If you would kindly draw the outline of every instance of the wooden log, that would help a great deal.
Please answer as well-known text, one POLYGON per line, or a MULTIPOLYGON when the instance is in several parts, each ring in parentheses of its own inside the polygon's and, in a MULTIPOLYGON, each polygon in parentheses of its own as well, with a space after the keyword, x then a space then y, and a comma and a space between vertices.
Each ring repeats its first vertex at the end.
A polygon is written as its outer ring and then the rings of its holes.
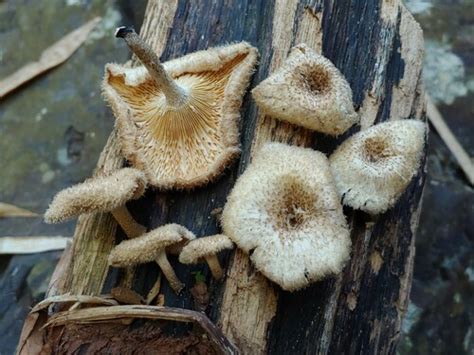
MULTIPOLYGON (((361 129, 389 119, 417 118, 425 120, 424 95, 420 80, 423 46, 421 29, 399 0, 336 1, 322 0, 277 0, 273 1, 209 0, 189 1, 149 0, 141 35, 162 55, 163 60, 201 49, 234 41, 245 40, 258 47, 261 55, 260 64, 252 82, 252 88, 280 65, 293 45, 303 41, 317 49, 334 62, 348 80, 353 90, 356 108, 361 116, 361 129)), ((417 226, 425 174, 422 168, 395 207, 374 220, 358 211, 346 210, 352 230, 352 258, 340 276, 313 285, 302 291, 291 293, 281 291, 253 270, 246 255, 239 251, 227 256, 224 261, 230 260, 225 283, 210 284, 212 306, 208 316, 222 327, 223 332, 246 353, 394 353, 410 289, 414 252, 414 236, 417 226)), ((218 222, 213 211, 222 207, 235 180, 248 164, 253 154, 265 141, 278 141, 305 146, 329 153, 342 141, 360 128, 356 127, 337 139, 314 133, 261 115, 248 94, 242 108, 242 155, 239 164, 234 166, 216 183, 191 192, 148 192, 145 198, 129 206, 136 217, 151 228, 170 222, 181 223, 201 237, 219 232, 218 222)), ((72 247, 62 260, 54 278, 53 293, 96 294, 108 291, 118 284, 131 284, 136 291, 146 294, 156 280, 158 271, 155 265, 140 266, 135 272, 121 273, 107 268, 107 256, 116 241, 116 225, 109 215, 96 215, 79 219, 72 247)), ((182 296, 176 296, 164 281, 162 289, 168 307, 192 308, 192 300, 189 291, 193 284, 192 268, 179 264, 172 259, 178 275, 186 284, 186 290, 182 296)), ((97 171, 109 171, 123 165, 113 133, 99 160, 97 171)))

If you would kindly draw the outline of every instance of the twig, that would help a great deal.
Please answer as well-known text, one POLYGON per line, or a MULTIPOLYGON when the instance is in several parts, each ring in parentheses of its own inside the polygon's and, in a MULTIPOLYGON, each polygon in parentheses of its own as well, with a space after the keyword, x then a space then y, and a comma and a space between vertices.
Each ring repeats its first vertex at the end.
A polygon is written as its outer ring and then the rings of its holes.
POLYGON ((441 114, 434 104, 429 96, 427 94, 427 114, 430 121, 458 162, 468 179, 471 185, 474 185, 474 165, 469 155, 463 148, 457 139, 447 125, 441 114))
POLYGON ((68 238, 60 236, 38 236, 16 237, 6 236, 4 237, 0 237, 0 254, 22 254, 39 253, 49 251, 66 249, 67 243, 72 241, 72 238, 68 238))

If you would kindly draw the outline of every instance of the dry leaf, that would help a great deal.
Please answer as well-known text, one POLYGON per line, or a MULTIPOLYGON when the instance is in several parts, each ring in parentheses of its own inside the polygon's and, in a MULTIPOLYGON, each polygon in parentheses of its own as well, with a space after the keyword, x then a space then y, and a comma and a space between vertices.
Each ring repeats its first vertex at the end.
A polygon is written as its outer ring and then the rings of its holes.
POLYGON ((38 61, 29 63, 24 66, 14 73, 0 81, 0 99, 23 84, 44 72, 64 62, 76 51, 87 38, 90 32, 96 25, 100 21, 101 17, 96 17, 77 29, 69 33, 50 47, 43 51, 38 61))
POLYGON ((35 217, 39 215, 33 212, 19 207, 14 205, 0 202, 0 218, 7 217, 35 217))
POLYGON ((160 273, 155 283, 148 293, 146 300, 146 304, 149 305, 150 305, 159 293, 160 292, 161 284, 161 273, 160 273))
POLYGON ((17 237, 5 236, 7 237, 0 237, 0 254, 20 254, 39 253, 49 251, 64 249, 67 245, 67 243, 72 241, 72 238, 68 238, 60 236, 39 236, 17 237))

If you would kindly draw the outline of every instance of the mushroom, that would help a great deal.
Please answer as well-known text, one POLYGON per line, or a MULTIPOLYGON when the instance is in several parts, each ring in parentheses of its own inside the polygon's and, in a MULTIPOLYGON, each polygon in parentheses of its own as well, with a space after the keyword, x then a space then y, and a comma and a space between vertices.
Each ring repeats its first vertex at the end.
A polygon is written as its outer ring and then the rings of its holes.
POLYGON ((299 44, 292 49, 289 56, 283 65, 270 76, 252 90, 252 95, 259 107, 265 114, 280 120, 304 127, 308 129, 332 135, 339 135, 343 133, 353 125, 359 121, 358 115, 354 112, 351 88, 343 76, 330 60, 317 53, 305 44, 299 44))
POLYGON ((378 124, 356 134, 344 141, 330 157, 330 163, 336 186, 344 204, 356 209, 362 210, 373 215, 382 213, 393 206, 406 188, 412 178, 418 171, 422 157, 426 131, 426 124, 421 121, 410 119, 392 121, 378 124))
POLYGON ((127 267, 139 264, 150 262, 154 260, 158 264, 173 290, 178 294, 184 286, 176 275, 167 257, 168 248, 178 245, 183 245, 195 238, 194 234, 181 225, 175 224, 168 224, 157 228, 139 237, 132 239, 123 241, 112 250, 109 256, 109 264, 115 267, 127 267))
POLYGON ((114 217, 129 238, 137 237, 145 232, 146 228, 134 220, 125 205, 127 201, 141 197, 145 191, 146 185, 146 180, 145 175, 141 171, 131 168, 124 168, 118 170, 107 176, 96 177, 88 179, 84 182, 60 191, 54 198, 48 209, 45 213, 44 218, 47 223, 58 223, 72 217, 86 213, 101 212, 111 212, 114 217))
POLYGON ((182 250, 179 257, 179 261, 184 264, 192 264, 199 263, 203 258, 206 261, 214 278, 220 280, 223 276, 223 271, 216 254, 225 249, 232 249, 234 246, 232 240, 222 234, 219 234, 211 236, 205 237, 193 240, 186 245, 182 250))
POLYGON ((244 173, 240 176, 229 196, 222 215, 222 230, 245 252, 249 254, 251 260, 257 269, 269 279, 278 284, 285 290, 293 291, 304 287, 315 281, 340 272, 349 257, 351 242, 348 229, 330 171, 329 164, 324 155, 311 149, 285 145, 280 143, 268 143, 263 146, 244 173))
POLYGON ((239 154, 239 132, 240 108, 245 91, 257 60, 258 50, 245 42, 201 51, 161 64, 157 55, 131 28, 121 27, 116 32, 116 37, 122 37, 144 66, 135 68, 129 68, 115 64, 108 64, 102 86, 105 97, 111 106, 116 118, 116 125, 122 152, 132 166, 144 171, 151 185, 160 188, 194 188, 217 178, 223 171, 239 154))

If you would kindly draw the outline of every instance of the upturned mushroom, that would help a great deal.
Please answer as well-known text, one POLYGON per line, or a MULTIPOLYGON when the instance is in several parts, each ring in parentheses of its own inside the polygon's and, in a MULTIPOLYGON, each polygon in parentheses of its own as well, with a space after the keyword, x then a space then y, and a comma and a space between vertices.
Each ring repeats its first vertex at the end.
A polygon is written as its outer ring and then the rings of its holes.
POLYGON ((228 249, 232 249, 234 245, 231 239, 221 233, 216 235, 200 238, 193 240, 183 247, 179 257, 179 261, 184 264, 195 264, 205 260, 207 263, 214 278, 218 280, 222 279, 223 275, 223 270, 218 259, 217 254, 222 251, 228 249))
POLYGON ((47 223, 59 223, 69 218, 83 214, 97 212, 110 212, 129 238, 133 238, 142 234, 146 231, 145 227, 135 221, 129 212, 125 204, 129 201, 141 197, 145 190, 147 181, 143 172, 132 168, 124 168, 114 172, 107 176, 96 177, 88 179, 84 182, 65 189, 59 192, 54 198, 48 209, 45 213, 44 218, 47 223))
POLYGON ((353 107, 351 88, 344 77, 331 61, 316 52, 305 44, 299 44, 293 48, 285 63, 270 76, 252 90, 253 97, 262 112, 274 118, 330 135, 340 135, 360 120, 353 107))
POLYGON ((359 209, 373 215, 380 214, 392 207, 405 190, 412 178, 418 171, 421 162, 426 132, 426 123, 411 119, 406 119, 380 123, 354 135, 342 143, 330 157, 330 163, 337 189, 342 199, 342 203, 355 209, 359 209))
POLYGON ((348 229, 330 171, 327 159, 322 153, 309 149, 277 143, 270 143, 263 146, 244 173, 240 176, 229 196, 222 215, 222 229, 244 252, 248 253, 256 268, 269 279, 278 284, 285 290, 293 291, 305 287, 311 283, 340 272, 349 257, 351 242, 348 229))
POLYGON ((102 86, 105 97, 111 106, 116 118, 116 125, 123 154, 132 166, 144 171, 151 185, 160 188, 194 188, 217 178, 224 170, 239 154, 239 132, 240 108, 245 91, 257 60, 258 53, 256 49, 245 42, 201 51, 161 64, 156 53, 130 28, 122 27, 117 29, 116 36, 123 38, 131 50, 143 62, 143 67, 129 68, 115 64, 108 64, 102 86))
POLYGON ((177 293, 181 291, 184 285, 177 277, 167 257, 168 248, 178 245, 183 246, 189 241, 195 238, 194 234, 181 225, 175 224, 169 224, 157 228, 139 237, 132 239, 123 241, 112 250, 109 256, 109 264, 115 267, 127 267, 154 261, 158 264, 173 290, 177 293))

